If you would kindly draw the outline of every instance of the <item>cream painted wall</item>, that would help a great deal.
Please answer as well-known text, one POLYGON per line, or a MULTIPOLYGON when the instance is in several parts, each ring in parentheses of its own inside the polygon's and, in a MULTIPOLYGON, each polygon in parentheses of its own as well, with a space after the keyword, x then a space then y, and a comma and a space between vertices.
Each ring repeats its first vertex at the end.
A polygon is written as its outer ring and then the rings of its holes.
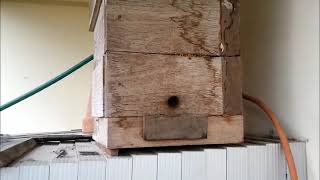
MULTIPOLYGON (((84 58, 92 53, 92 33, 88 32, 88 8, 84 6, 88 3, 76 3, 74 4, 51 1, 46 1, 50 3, 38 3, 41 1, 32 1, 32 3, 27 1, 18 2, 9 0, 5 1, 1 0, 1 104, 29 90, 46 81, 70 67, 74 65, 84 58)), ((23 133, 68 130, 77 128, 81 128, 81 121, 85 113, 89 92, 92 67, 91 63, 57 84, 52 86, 48 89, 13 107, 1 112, 1 133, 23 133)))
MULTIPOLYGON (((241 35, 242 55, 244 71, 244 87, 245 91, 252 95, 260 97, 274 110, 281 120, 282 124, 289 136, 297 138, 308 138, 307 148, 308 172, 309 180, 319 180, 319 0, 270 0, 266 1, 248 0, 243 0, 241 3, 241 35)), ((269 134, 271 129, 271 125, 262 113, 253 106, 246 103, 246 132, 256 134, 269 134)))

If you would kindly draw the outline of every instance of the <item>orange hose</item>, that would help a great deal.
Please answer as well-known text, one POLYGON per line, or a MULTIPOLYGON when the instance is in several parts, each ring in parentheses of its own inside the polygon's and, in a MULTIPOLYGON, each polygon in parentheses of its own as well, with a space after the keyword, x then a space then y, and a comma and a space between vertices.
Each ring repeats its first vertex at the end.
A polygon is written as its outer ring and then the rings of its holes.
POLYGON ((279 136, 281 145, 284 152, 285 156, 288 166, 291 179, 292 180, 298 180, 298 177, 295 164, 290 147, 288 141, 286 134, 280 123, 275 114, 264 102, 259 99, 255 97, 250 96, 245 94, 243 94, 243 98, 255 104, 261 108, 267 115, 272 122, 272 123, 275 128, 278 135, 279 136))

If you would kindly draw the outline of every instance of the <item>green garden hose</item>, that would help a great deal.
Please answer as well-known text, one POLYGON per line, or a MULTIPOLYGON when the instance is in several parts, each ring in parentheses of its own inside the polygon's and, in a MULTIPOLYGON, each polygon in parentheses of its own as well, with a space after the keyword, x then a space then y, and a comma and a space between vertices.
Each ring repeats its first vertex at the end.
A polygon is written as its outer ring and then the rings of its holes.
POLYGON ((2 111, 24 100, 36 94, 54 84, 77 70, 88 63, 93 60, 93 55, 91 55, 89 56, 77 64, 50 80, 44 83, 28 92, 6 103, 0 106, 0 111, 2 111))

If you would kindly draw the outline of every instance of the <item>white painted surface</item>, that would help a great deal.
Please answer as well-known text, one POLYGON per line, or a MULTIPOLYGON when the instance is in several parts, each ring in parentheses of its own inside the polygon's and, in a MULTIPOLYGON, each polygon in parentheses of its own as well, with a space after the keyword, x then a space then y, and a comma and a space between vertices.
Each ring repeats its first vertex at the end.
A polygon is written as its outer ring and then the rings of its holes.
POLYGON ((181 180, 181 161, 182 163, 181 157, 181 153, 177 152, 162 152, 158 153, 158 161, 157 180, 181 180))
POLYGON ((204 149, 206 156, 206 180, 226 180, 227 170, 227 156, 226 149, 219 149, 207 148, 209 149, 204 149))
POLYGON ((1 168, 0 171, 0 179, 3 180, 19 180, 19 167, 7 167, 5 168, 1 168))
MULTIPOLYGON (((56 6, 54 2, 48 3, 41 3, 24 1, 20 2, 12 2, 6 0, 1 2, 1 104, 2 104, 32 89, 42 83, 50 79, 78 62, 92 53, 93 34, 88 31, 88 7, 64 5, 60 3, 56 6)), ((92 65, 89 64, 57 84, 52 86, 48 89, 13 107, 1 112, 1 133, 18 133, 41 132, 67 130, 81 128, 81 121, 85 114, 88 99, 91 77, 92 65)))
POLYGON ((268 174, 266 170, 267 169, 267 147, 264 145, 247 145, 248 157, 248 180, 270 180, 271 178, 268 179, 268 174))
POLYGON ((246 147, 227 147, 227 180, 248 180, 248 170, 249 172, 248 165, 248 152, 246 147))
MULTIPOLYGON (((282 124, 289 136, 294 137, 303 137, 308 139, 307 148, 307 152, 308 176, 310 180, 318 180, 319 179, 319 0, 286 0, 282 1, 274 0, 265 1, 245 0, 241 2, 241 35, 242 55, 244 71, 244 88, 247 93, 262 98, 272 108, 279 117, 282 124)), ((258 111, 256 107, 246 104, 245 108, 247 113, 246 120, 246 131, 250 133, 259 134, 268 134, 271 129, 271 125, 262 112, 258 111)))
POLYGON ((132 156, 132 180, 157 180, 157 155, 155 154, 134 154, 130 155, 132 156))
POLYGON ((285 165, 286 161, 285 160, 284 154, 280 146, 280 144, 272 143, 268 143, 267 146, 267 157, 268 177, 269 175, 268 179, 281 180, 286 180, 286 175, 285 170, 286 172, 285 165))
POLYGON ((132 172, 132 157, 130 156, 127 156, 123 157, 108 157, 107 161, 106 174, 106 180, 116 180, 114 179, 121 180, 131 180, 132 172))
POLYGON ((204 151, 195 150, 193 151, 182 151, 182 179, 185 180, 196 180, 194 179, 201 180, 206 180, 206 155, 204 151))

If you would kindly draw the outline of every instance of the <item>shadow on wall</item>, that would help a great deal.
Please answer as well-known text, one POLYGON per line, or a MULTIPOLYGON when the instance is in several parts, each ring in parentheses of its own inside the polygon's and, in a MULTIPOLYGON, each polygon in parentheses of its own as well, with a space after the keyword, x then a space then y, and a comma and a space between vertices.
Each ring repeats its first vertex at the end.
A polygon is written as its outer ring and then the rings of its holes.
MULTIPOLYGON (((291 112, 290 106, 285 107, 281 107, 277 101, 285 100, 289 105, 294 97, 291 91, 283 91, 284 83, 290 88, 292 81, 291 74, 294 73, 290 67, 291 59, 293 54, 290 50, 290 40, 292 35, 290 29, 292 21, 290 12, 291 10, 290 3, 283 1, 264 2, 252 0, 241 1, 241 53, 243 64, 244 91, 250 94, 261 98, 274 109, 280 110, 284 108, 286 112, 291 112)), ((245 124, 246 132, 252 134, 269 134, 274 131, 271 125, 263 113, 254 106, 248 103, 245 103, 245 115, 247 123, 245 124)), ((282 119, 281 113, 277 115, 282 119)))

